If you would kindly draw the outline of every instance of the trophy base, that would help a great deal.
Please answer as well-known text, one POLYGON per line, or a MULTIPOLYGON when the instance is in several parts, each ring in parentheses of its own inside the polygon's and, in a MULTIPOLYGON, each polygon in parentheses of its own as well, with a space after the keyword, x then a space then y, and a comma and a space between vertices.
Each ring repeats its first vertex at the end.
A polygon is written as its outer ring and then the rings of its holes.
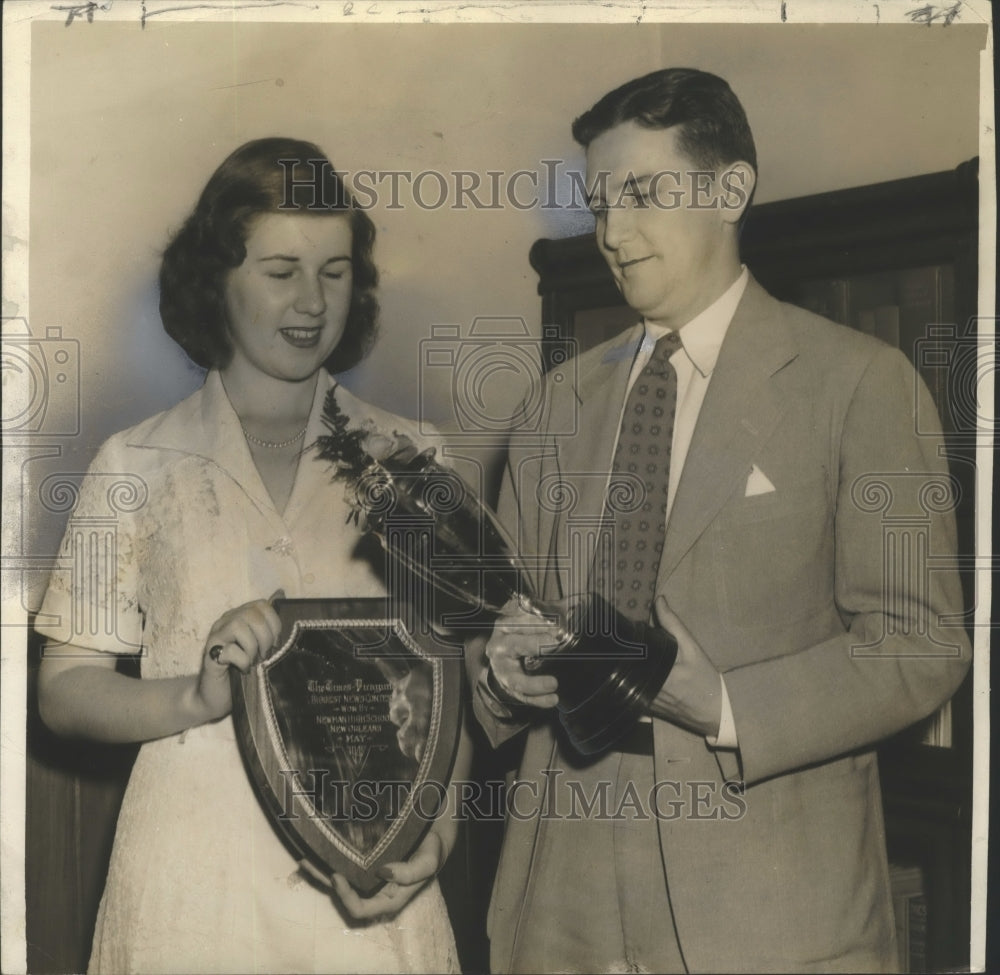
POLYGON ((593 755, 609 749, 632 729, 640 717, 645 714, 669 675, 676 658, 677 642, 663 629, 628 620, 599 596, 595 595, 581 612, 589 625, 572 627, 576 634, 554 651, 533 659, 530 666, 531 672, 552 674, 559 682, 559 719, 573 747, 582 755, 593 755), (604 628, 593 626, 595 620, 604 620, 604 628))

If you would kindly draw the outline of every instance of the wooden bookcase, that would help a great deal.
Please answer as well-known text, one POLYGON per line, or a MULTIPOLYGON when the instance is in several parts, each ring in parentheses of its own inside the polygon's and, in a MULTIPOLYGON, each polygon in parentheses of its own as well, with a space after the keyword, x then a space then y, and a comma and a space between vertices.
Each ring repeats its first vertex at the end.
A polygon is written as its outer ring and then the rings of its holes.
MULTIPOLYGON (((742 257, 762 285, 774 295, 895 343, 908 355, 930 387, 944 424, 948 460, 961 489, 956 514, 968 626, 973 606, 975 411, 974 395, 977 289, 978 160, 971 160, 949 171, 760 205, 750 212, 741 242, 742 257)), ((925 898, 916 905, 912 971, 938 971, 969 966, 969 902, 971 855, 971 674, 946 711, 882 744, 880 762, 889 854, 898 871, 918 876, 925 898)), ((529 252, 542 300, 543 357, 547 367, 595 345, 637 320, 622 300, 590 234, 561 240, 539 239, 529 252)))

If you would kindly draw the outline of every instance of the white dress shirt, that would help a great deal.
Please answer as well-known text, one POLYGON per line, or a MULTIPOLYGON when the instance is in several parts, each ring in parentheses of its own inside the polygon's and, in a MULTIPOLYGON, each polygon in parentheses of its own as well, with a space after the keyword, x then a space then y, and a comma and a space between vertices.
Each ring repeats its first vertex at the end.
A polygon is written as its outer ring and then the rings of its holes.
MULTIPOLYGON (((725 337, 748 280, 748 269, 743 265, 740 276, 716 301, 680 329, 681 347, 670 358, 677 375, 677 404, 672 438, 667 507, 668 524, 673 502, 701 407, 725 337)), ((720 673, 722 709, 718 735, 705 738, 711 747, 737 749, 738 742, 732 710, 724 679, 720 673)), ((652 355, 656 342, 671 329, 646 322, 644 336, 631 370, 625 400, 633 385, 652 355)))

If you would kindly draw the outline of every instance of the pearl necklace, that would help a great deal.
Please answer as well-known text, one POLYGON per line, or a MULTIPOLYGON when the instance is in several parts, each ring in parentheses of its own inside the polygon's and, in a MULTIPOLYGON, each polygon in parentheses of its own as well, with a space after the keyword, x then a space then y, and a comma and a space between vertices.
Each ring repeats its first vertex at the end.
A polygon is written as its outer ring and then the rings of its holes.
POLYGON ((294 444, 304 437, 307 427, 304 426, 297 434, 287 440, 279 441, 271 441, 255 437, 247 431, 245 427, 241 427, 244 435, 247 441, 254 445, 268 449, 280 449, 290 446, 294 444))

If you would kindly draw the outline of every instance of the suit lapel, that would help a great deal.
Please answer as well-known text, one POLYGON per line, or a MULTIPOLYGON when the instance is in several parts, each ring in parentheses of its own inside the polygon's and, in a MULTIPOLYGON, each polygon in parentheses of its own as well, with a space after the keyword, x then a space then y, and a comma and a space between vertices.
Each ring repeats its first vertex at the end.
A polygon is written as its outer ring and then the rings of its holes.
POLYGON ((659 573, 660 580, 666 579, 734 493, 743 489, 755 457, 778 423, 784 408, 772 377, 798 354, 783 325, 781 307, 751 278, 728 330, 700 412, 671 511, 659 573))

